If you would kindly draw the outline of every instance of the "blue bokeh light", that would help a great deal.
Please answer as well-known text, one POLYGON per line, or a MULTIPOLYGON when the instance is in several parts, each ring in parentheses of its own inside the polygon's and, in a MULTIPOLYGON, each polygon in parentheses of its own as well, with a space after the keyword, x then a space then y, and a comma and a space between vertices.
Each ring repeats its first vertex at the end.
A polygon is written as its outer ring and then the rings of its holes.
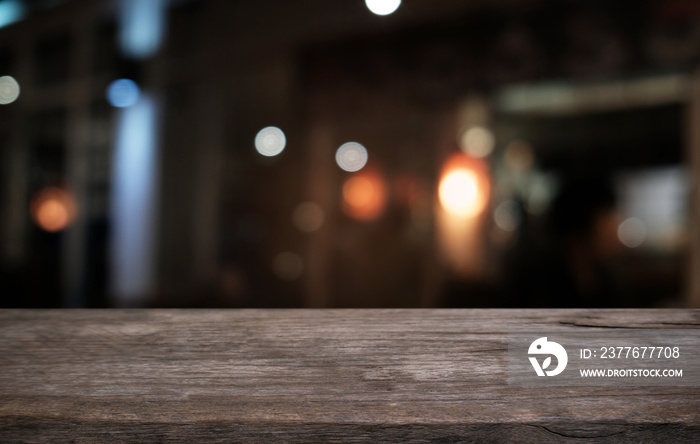
POLYGON ((117 112, 115 148, 112 170, 111 209, 111 290, 119 306, 133 306, 139 303, 139 299, 148 293, 153 278, 154 268, 154 258, 155 220, 157 205, 156 185, 158 181, 158 134, 157 130, 159 110, 157 101, 146 92, 135 105, 117 112))
POLYGON ((0 28, 9 25, 22 19, 24 15, 24 8, 22 4, 19 0, 2 0, 0 3, 0 28))
POLYGON ((119 36, 120 46, 123 54, 130 58, 141 60, 153 56, 159 49, 164 38, 165 26, 165 11, 167 4, 167 0, 120 0, 120 31, 119 36))
POLYGON ((107 87, 106 96, 107 100, 112 106, 120 108, 126 108, 135 104, 139 100, 140 92, 138 85, 133 81, 129 79, 119 79, 114 81, 107 87))

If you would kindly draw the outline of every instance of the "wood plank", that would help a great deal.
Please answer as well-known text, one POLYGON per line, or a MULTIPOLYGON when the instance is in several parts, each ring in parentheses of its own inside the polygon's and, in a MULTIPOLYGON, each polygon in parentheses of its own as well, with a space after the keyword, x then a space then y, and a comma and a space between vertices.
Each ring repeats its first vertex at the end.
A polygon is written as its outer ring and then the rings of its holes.
POLYGON ((698 442, 700 438, 700 387, 569 387, 525 388, 506 385, 508 328, 537 328, 579 332, 594 326, 648 328, 700 328, 700 310, 33 310, 0 311, 0 442, 231 441, 333 442, 338 441, 493 442, 698 442))

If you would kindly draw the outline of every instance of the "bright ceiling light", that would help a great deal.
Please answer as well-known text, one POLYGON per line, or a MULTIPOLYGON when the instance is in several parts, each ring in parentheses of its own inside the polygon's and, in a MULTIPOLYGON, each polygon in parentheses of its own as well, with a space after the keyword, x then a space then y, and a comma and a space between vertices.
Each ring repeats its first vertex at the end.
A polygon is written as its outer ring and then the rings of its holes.
POLYGON ((401 0, 365 0, 366 5, 371 12, 377 15, 382 15, 380 16, 388 15, 396 11, 401 4, 401 0))

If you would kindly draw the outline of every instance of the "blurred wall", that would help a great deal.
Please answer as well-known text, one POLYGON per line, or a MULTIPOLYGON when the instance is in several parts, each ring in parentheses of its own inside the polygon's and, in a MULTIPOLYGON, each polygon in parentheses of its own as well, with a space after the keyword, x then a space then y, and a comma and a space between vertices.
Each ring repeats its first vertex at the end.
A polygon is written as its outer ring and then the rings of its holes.
MULTIPOLYGON (((21 98, 0 108, 0 142, 4 148, 2 181, 3 289, 7 306, 124 306, 111 292, 113 222, 113 164, 118 112, 105 100, 105 90, 114 79, 129 78, 159 102, 153 271, 135 306, 383 307, 565 305, 571 301, 533 297, 513 303, 513 293, 546 291, 530 278, 548 270, 523 270, 521 264, 547 263, 547 255, 558 247, 546 220, 558 185, 585 173, 614 176, 633 171, 679 165, 688 165, 692 191, 697 189, 697 167, 696 96, 689 93, 690 78, 699 56, 700 9, 689 1, 599 2, 510 1, 486 2, 404 0, 397 13, 382 17, 371 14, 362 1, 265 1, 185 0, 166 2, 163 47, 145 59, 128 58, 118 46, 120 1, 27 2, 27 18, 0 29, 0 75, 11 75, 21 84, 21 98), (473 126, 485 127, 496 138, 489 153, 477 159, 491 188, 487 204, 474 219, 447 224, 438 194, 446 160, 465 149, 461 137, 473 126), (66 190, 78 209, 66 228, 53 233, 39 227, 30 208, 44 189, 66 190), (335 163, 335 149, 349 141, 362 143, 370 153, 367 167, 358 173, 343 172, 335 163), (268 125, 283 128, 288 145, 278 157, 263 157, 253 147, 257 132, 268 125), (364 186, 374 189, 371 199, 353 207, 347 199, 364 186)), ((607 267, 617 296, 612 305, 699 304, 697 204, 682 222, 690 227, 662 246, 621 249, 607 267)))

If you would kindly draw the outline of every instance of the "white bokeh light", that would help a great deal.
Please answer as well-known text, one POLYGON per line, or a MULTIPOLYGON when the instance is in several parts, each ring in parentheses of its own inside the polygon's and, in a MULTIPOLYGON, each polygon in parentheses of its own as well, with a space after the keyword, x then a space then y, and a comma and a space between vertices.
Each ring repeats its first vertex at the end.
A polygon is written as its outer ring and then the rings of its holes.
POLYGON ((470 128, 461 135, 460 142, 460 148, 466 153, 474 157, 483 158, 489 155, 493 150, 495 142, 495 139, 491 131, 485 128, 478 126, 470 128))
POLYGON ((19 96, 20 92, 20 88, 18 83, 13 77, 9 76, 2 76, 0 79, 0 105, 4 105, 9 104, 15 101, 19 96))
POLYGON ((279 128, 272 126, 264 128, 258 132, 255 138, 255 147, 258 152, 263 155, 269 157, 275 156, 281 153, 284 149, 286 145, 286 137, 283 131, 279 128))
POLYGON ((349 142, 340 146, 337 151, 335 156, 338 166, 345 171, 350 172, 355 172, 361 170, 366 165, 368 158, 368 152, 364 146, 355 142, 349 142))
POLYGON ((369 10, 373 13, 377 15, 388 15, 396 11, 401 4, 401 0, 365 0, 366 5, 369 10))
POLYGON ((454 215, 463 216, 470 216, 475 215, 478 211, 478 184, 477 179, 474 174, 470 171, 462 169, 458 169, 449 173, 441 180, 438 191, 440 201, 447 211, 454 215))
POLYGON ((618 226, 618 237, 622 244, 629 248, 635 248, 641 245, 646 240, 647 232, 646 226, 642 220, 633 217, 625 220, 618 226))

